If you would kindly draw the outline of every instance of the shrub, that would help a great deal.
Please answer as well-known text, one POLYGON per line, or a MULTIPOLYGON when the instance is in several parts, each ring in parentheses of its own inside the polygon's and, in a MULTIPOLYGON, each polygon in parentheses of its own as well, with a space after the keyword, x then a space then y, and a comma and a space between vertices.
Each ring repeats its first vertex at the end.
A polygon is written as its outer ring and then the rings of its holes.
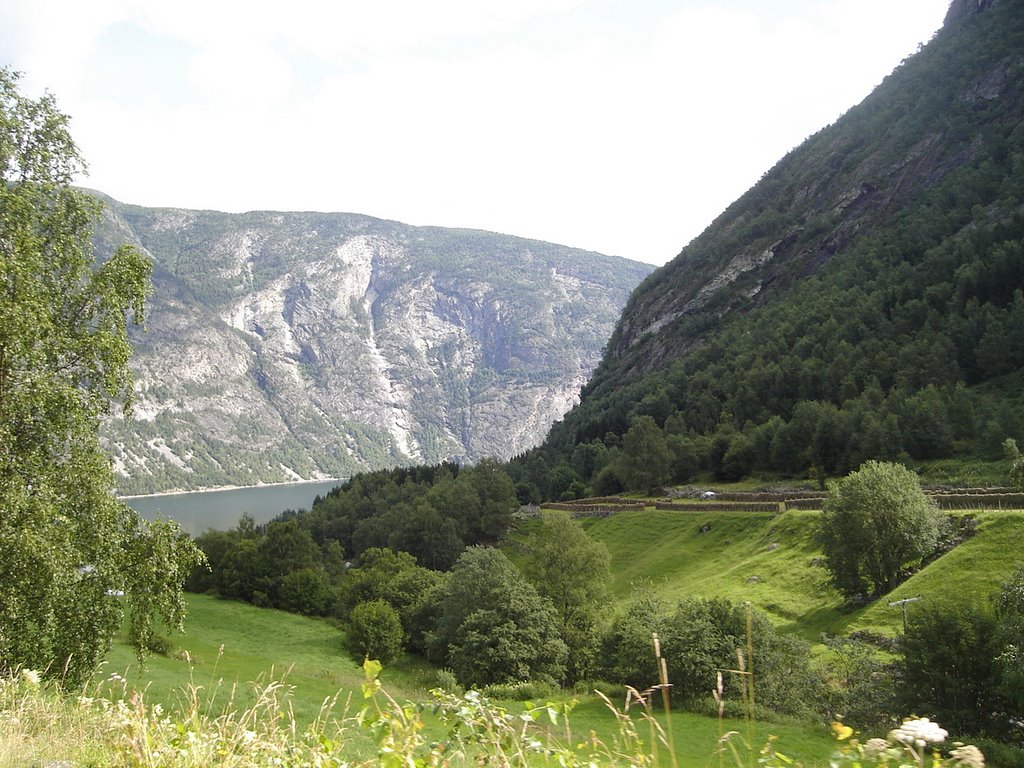
POLYGON ((995 612, 985 603, 943 601, 924 604, 911 616, 903 643, 906 704, 918 711, 928 711, 958 733, 976 733, 983 732, 992 712, 1000 709, 997 695, 998 679, 995 612))
POLYGON ((347 650, 359 662, 366 658, 374 659, 387 664, 401 654, 402 648, 403 631, 398 613, 392 606, 382 600, 372 600, 355 605, 351 613, 347 633, 347 650))
POLYGON ((510 681, 533 680, 559 681, 564 677, 567 649, 560 637, 557 613, 549 600, 541 596, 501 551, 483 547, 471 547, 462 554, 447 579, 438 603, 436 628, 430 639, 430 657, 437 663, 450 666, 463 685, 485 685, 510 681))
POLYGON ((450 694, 459 695, 463 694, 463 689, 453 671, 447 668, 435 669, 432 674, 433 680, 432 688, 440 690, 450 694))
POLYGON ((488 685, 481 691, 489 698, 495 700, 516 701, 543 700, 552 697, 556 692, 556 688, 552 684, 536 681, 522 681, 488 685))
POLYGON ((325 568, 319 567, 303 568, 286 574, 281 580, 279 591, 279 607, 284 610, 311 616, 327 615, 333 596, 325 568))

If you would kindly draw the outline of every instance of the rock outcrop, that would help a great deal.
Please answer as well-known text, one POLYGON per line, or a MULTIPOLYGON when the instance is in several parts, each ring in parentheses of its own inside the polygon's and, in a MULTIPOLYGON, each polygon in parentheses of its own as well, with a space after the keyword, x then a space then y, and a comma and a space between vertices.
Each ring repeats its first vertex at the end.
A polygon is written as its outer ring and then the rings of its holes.
POLYGON ((131 421, 111 420, 104 429, 123 493, 343 476, 355 471, 410 462, 473 461, 488 455, 506 458, 532 447, 575 402, 629 293, 651 267, 622 259, 485 232, 415 227, 348 214, 222 213, 131 207, 109 201, 105 223, 97 239, 100 252, 127 239, 154 258, 154 291, 145 333, 135 334, 133 362, 137 400, 131 421))

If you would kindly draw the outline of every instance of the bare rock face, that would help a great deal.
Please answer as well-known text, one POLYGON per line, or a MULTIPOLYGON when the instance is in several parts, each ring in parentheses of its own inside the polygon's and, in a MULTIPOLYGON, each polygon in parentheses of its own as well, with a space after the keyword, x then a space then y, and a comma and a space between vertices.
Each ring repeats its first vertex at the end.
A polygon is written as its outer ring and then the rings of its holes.
POLYGON ((489 455, 506 459, 541 442, 550 425, 574 405, 631 290, 651 267, 626 260, 484 232, 412 227, 349 214, 216 213, 131 207, 109 201, 107 218, 97 240, 99 252, 128 239, 154 258, 154 289, 146 331, 135 335, 133 361, 137 400, 131 421, 112 420, 104 427, 123 493, 345 476, 359 470, 412 462, 473 461, 489 455))

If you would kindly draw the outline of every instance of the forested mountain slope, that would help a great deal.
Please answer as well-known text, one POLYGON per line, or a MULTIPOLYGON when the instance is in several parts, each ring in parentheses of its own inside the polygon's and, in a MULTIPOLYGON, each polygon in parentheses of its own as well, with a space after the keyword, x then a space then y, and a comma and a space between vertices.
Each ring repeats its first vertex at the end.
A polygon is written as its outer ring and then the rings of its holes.
POLYGON ((727 479, 758 469, 801 475, 811 469, 835 475, 856 467, 863 459, 996 455, 1005 436, 1020 438, 1024 352, 1024 1, 999 2, 955 2, 935 39, 901 64, 868 98, 786 156, 667 265, 651 274, 633 293, 580 404, 552 432, 543 448, 518 463, 519 471, 540 487, 554 482, 554 496, 578 479, 599 491, 640 484, 634 462, 618 453, 644 453, 640 464, 661 472, 655 480, 683 480, 702 464, 727 479))
POLYGON ((141 247, 154 261, 153 292, 145 331, 132 337, 137 402, 133 420, 112 420, 104 428, 123 494, 333 476, 415 462, 475 461, 487 455, 505 458, 540 443, 550 424, 576 402, 630 291, 652 267, 623 259, 493 233, 413 226, 351 214, 253 212, 244 214, 138 207, 107 200, 106 217, 97 238, 99 254, 126 240, 141 247))

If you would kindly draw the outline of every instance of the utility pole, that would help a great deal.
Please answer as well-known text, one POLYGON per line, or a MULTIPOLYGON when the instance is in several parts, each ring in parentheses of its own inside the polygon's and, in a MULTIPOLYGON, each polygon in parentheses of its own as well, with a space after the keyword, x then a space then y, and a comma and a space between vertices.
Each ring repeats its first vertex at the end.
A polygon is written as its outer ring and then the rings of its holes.
POLYGON ((907 605, 910 603, 919 601, 923 599, 923 596, 919 595, 917 596, 888 602, 888 607, 901 606, 903 614, 903 623, 904 635, 906 634, 907 628, 907 605))

